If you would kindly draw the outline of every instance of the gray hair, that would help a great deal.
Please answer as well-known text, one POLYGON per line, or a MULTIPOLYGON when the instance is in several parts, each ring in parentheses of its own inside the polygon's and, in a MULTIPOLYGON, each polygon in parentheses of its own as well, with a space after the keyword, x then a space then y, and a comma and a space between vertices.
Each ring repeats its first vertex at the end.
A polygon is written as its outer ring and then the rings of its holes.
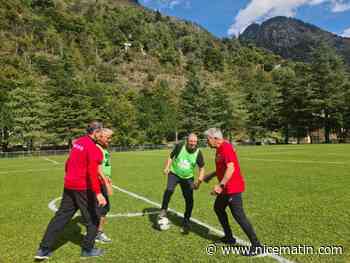
POLYGON ((107 136, 112 136, 114 132, 112 130, 108 128, 102 128, 101 132, 107 136))
POLYGON ((204 135, 214 138, 219 139, 223 139, 223 135, 220 129, 218 128, 209 128, 208 130, 204 132, 204 135))
POLYGON ((89 123, 87 128, 86 131, 88 134, 92 134, 95 131, 101 131, 99 130, 103 129, 103 125, 102 122, 97 121, 93 121, 89 123))

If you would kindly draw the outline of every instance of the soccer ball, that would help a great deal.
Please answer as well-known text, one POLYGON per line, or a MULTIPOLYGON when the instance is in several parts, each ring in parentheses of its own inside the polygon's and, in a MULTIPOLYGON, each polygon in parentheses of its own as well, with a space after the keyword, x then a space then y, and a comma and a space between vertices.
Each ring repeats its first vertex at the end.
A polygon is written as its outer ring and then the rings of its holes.
POLYGON ((159 218, 158 222, 158 226, 160 230, 165 231, 163 230, 168 230, 170 227, 170 223, 168 218, 166 217, 163 217, 159 218))

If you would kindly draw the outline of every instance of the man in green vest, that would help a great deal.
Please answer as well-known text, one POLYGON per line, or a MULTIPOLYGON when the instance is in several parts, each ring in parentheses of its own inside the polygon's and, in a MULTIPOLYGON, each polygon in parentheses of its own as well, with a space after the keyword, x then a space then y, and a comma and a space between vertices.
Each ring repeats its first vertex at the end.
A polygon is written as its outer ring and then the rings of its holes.
POLYGON ((198 138, 193 132, 188 137, 186 143, 181 143, 175 146, 165 164, 164 173, 168 178, 167 187, 164 193, 161 211, 159 217, 166 217, 169 202, 177 184, 180 184, 183 196, 185 200, 185 210, 182 231, 183 234, 188 234, 190 226, 190 219, 193 207, 193 196, 195 167, 198 165, 199 169, 199 177, 204 177, 204 160, 202 152, 197 148, 198 138))
POLYGON ((110 203, 109 196, 113 194, 111 175, 112 175, 111 166, 111 159, 110 154, 108 150, 109 145, 112 139, 113 134, 112 130, 107 128, 103 128, 98 139, 98 143, 97 145, 101 151, 103 155, 103 159, 102 163, 99 167, 100 180, 101 184, 101 192, 106 199, 107 203, 104 207, 99 207, 98 212, 100 216, 100 222, 97 235, 95 241, 103 243, 109 243, 113 241, 104 233, 104 226, 106 223, 106 216, 110 209, 110 203))

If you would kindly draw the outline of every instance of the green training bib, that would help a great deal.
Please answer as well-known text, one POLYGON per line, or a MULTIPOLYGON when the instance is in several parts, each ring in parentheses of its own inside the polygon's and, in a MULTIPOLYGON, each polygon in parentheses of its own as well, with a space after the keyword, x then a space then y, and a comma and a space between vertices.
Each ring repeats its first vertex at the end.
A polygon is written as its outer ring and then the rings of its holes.
POLYGON ((193 153, 189 153, 186 149, 186 145, 183 145, 183 146, 179 154, 176 158, 172 163, 170 171, 175 174, 179 177, 183 179, 187 179, 195 177, 194 176, 194 170, 196 166, 197 158, 199 152, 199 148, 193 153))

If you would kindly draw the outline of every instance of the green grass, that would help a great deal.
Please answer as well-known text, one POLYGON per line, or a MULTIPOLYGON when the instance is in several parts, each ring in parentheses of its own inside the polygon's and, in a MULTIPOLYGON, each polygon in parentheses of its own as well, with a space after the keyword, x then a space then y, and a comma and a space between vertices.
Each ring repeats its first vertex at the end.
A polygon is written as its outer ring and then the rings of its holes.
MULTIPOLYGON (((244 197, 245 210, 259 237, 264 244, 271 246, 309 245, 314 247, 335 245, 344 247, 344 255, 281 255, 286 258, 298 262, 350 262, 350 255, 348 251, 350 243, 350 197, 349 193, 350 179, 350 145, 293 145, 281 146, 238 147, 238 152, 247 187, 244 197)), ((63 164, 66 156, 55 156, 50 158, 61 163, 57 165, 41 158, 0 159, 0 263, 31 262, 47 225, 54 213, 48 209, 48 203, 55 198, 61 196, 63 185, 63 164)), ((270 257, 248 258, 238 255, 223 256, 220 252, 213 256, 208 256, 205 251, 206 247, 216 235, 201 226, 193 224, 193 231, 187 236, 181 235, 179 226, 182 219, 171 215, 172 227, 167 231, 161 232, 153 228, 156 215, 146 215, 141 217, 125 218, 110 218, 106 228, 106 233, 113 238, 113 244, 97 246, 106 248, 106 256, 88 261, 89 262, 229 262, 277 262, 270 257)), ((147 152, 113 153, 113 176, 115 185, 159 203, 166 184, 166 178, 161 172, 169 151, 151 151, 147 152)), ((81 237, 85 230, 76 217, 66 228, 57 243, 57 248, 49 262, 80 262, 80 247, 81 237)), ((214 182, 203 184, 200 190, 195 193, 195 203, 193 217, 221 230, 212 208, 214 199, 209 193, 214 182)), ((155 211, 156 207, 123 193, 116 191, 111 198, 112 206, 111 214, 132 212, 155 211)), ((170 207, 182 212, 185 206, 179 187, 171 200, 170 207)), ((205 149, 206 170, 214 169, 214 151, 205 149)), ((232 229, 239 238, 247 240, 244 234, 230 216, 232 229)))

